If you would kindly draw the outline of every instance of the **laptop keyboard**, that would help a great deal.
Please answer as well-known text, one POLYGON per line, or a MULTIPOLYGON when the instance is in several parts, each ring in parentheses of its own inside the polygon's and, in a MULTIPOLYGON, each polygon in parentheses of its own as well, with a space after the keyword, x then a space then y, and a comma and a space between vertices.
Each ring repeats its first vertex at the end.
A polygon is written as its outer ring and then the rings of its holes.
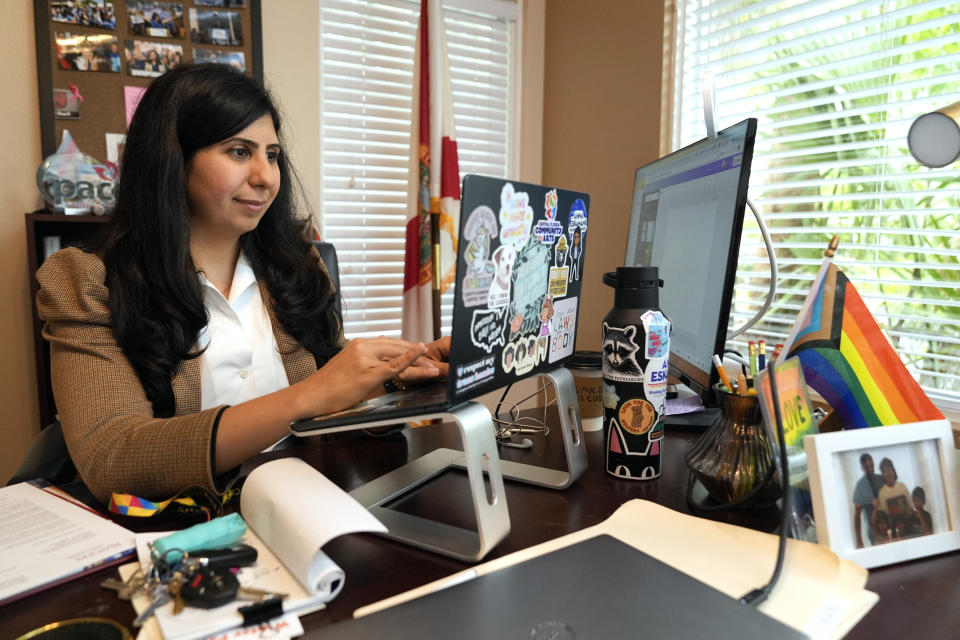
POLYGON ((397 393, 396 406, 400 407, 421 406, 425 406, 435 404, 444 404, 447 399, 447 395, 446 382, 438 384, 431 384, 422 386, 412 387, 404 391, 397 393))

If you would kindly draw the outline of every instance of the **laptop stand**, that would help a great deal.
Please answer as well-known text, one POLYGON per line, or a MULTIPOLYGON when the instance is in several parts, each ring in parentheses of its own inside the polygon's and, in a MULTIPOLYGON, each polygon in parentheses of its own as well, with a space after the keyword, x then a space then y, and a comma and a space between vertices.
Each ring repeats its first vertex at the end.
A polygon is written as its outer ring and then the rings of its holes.
MULTIPOLYGON (((565 471, 500 460, 494 435, 495 431, 490 411, 480 403, 468 402, 449 410, 406 417, 407 422, 418 422, 437 418, 457 424, 461 435, 463 451, 438 448, 351 491, 350 495, 366 508, 385 525, 388 531, 384 536, 421 548, 465 561, 479 561, 508 534, 510 527, 503 477, 553 489, 563 489, 573 483, 588 467, 575 386, 572 376, 565 368, 559 367, 541 374, 551 382, 555 389, 567 467, 565 471), (477 527, 474 531, 390 509, 384 505, 419 487, 450 468, 466 469, 477 527)), ((331 429, 325 433, 396 424, 398 419, 394 418, 331 429)))
POLYGON ((587 456, 583 436, 579 404, 572 375, 564 366, 538 374, 552 383, 556 393, 556 404, 560 420, 559 430, 563 441, 567 471, 557 470, 534 465, 501 460, 500 463, 504 478, 552 489, 564 489, 571 485, 587 468, 587 456))
MULTIPOLYGON (((388 531, 384 536, 421 548, 466 561, 478 561, 508 534, 510 525, 492 418, 487 407, 473 402, 468 402, 451 410, 408 417, 406 421, 417 422, 436 418, 457 424, 461 434, 463 450, 438 449, 354 489, 350 494, 384 524, 388 531), (459 466, 466 469, 477 529, 473 531, 387 508, 383 505, 424 484, 452 466, 459 466), (484 483, 485 474, 489 484, 484 483)), ((365 428, 398 423, 395 418, 344 428, 365 428)))

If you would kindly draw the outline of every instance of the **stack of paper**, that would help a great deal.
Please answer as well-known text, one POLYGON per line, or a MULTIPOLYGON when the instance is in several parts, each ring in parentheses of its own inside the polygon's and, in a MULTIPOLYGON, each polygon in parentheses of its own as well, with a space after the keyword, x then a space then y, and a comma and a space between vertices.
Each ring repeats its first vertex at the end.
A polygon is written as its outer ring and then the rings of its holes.
POLYGON ((0 605, 107 566, 133 554, 134 534, 84 506, 27 483, 0 488, 0 513, 2 517, 2 530, 0 534, 0 605))

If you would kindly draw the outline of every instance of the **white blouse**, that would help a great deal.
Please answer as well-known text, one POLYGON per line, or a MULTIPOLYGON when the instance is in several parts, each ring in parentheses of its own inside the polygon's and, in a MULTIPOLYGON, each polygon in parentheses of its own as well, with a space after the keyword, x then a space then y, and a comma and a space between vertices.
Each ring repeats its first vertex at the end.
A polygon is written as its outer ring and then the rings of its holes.
POLYGON ((235 405, 289 386, 289 382, 275 341, 269 316, 263 302, 254 272, 245 256, 241 253, 236 266, 228 300, 201 272, 200 276, 209 322, 198 337, 198 346, 206 349, 199 358, 201 373, 201 410, 225 404, 235 405))

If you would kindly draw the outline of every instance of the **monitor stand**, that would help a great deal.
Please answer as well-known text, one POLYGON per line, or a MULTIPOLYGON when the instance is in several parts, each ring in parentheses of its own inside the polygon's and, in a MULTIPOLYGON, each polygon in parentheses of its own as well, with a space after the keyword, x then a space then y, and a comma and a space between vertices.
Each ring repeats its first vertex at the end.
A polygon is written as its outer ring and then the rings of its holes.
MULTIPOLYGON (((665 428, 670 430, 683 431, 692 431, 701 432, 707 429, 720 415, 719 407, 704 406, 703 410, 687 413, 667 415, 665 419, 665 428)), ((668 386, 668 402, 681 402, 685 399, 698 398, 697 394, 687 386, 682 384, 668 386)))

